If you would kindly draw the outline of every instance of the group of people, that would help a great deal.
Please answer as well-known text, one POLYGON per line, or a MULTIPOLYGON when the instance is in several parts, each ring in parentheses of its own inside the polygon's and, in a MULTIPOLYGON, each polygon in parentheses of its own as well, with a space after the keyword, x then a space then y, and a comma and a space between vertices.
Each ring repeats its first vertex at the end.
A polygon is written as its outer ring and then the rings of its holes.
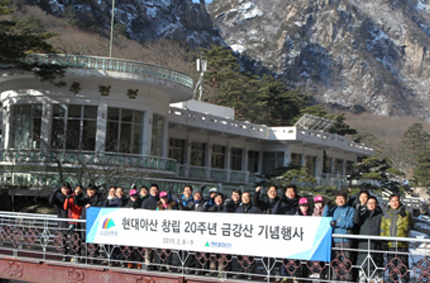
MULTIPOLYGON (((349 199, 345 193, 338 191, 335 195, 335 202, 336 206, 332 206, 330 199, 325 199, 319 195, 312 198, 300 197, 294 184, 287 186, 280 195, 277 186, 270 186, 266 194, 262 194, 262 187, 257 187, 254 193, 233 190, 229 198, 215 188, 210 189, 207 199, 200 190, 195 190, 190 186, 184 186, 182 193, 178 194, 172 194, 167 191, 160 192, 156 184, 151 185, 149 189, 145 186, 141 187, 139 192, 135 186, 129 191, 129 197, 125 196, 124 190, 120 187, 111 186, 107 197, 103 198, 95 186, 89 185, 84 193, 82 187, 77 186, 72 193, 69 183, 65 183, 50 196, 50 203, 55 205, 61 218, 71 218, 70 223, 62 222, 63 231, 68 231, 75 227, 74 219, 86 219, 86 209, 92 206, 101 207, 126 207, 138 209, 159 210, 183 210, 219 213, 239 213, 293 215, 323 217, 332 217, 330 224, 334 234, 346 235, 351 234, 362 235, 396 237, 408 237, 411 224, 411 215, 400 202, 400 195, 392 194, 389 199, 389 207, 385 213, 378 204, 378 200, 366 190, 360 191, 358 197, 349 199)), ((351 281, 367 282, 367 278, 371 276, 375 270, 373 265, 368 265, 368 250, 377 251, 391 250, 387 255, 387 262, 401 259, 403 269, 408 267, 408 256, 401 253, 408 251, 408 244, 401 241, 384 243, 380 241, 370 241, 366 239, 352 240, 346 237, 334 237, 332 257, 341 259, 363 267, 357 275, 352 271, 332 272, 331 279, 336 280, 341 279, 351 281), (358 253, 349 252, 353 248, 358 248, 358 253)), ((242 271, 235 260, 227 267, 211 258, 210 269, 222 271, 230 268, 236 271, 242 271)), ((134 260, 144 262, 144 267, 149 268, 153 262, 162 263, 151 252, 146 252, 143 259, 139 259, 139 255, 134 255, 134 260)), ((383 252, 374 252, 371 256, 376 265, 381 269, 376 271, 377 277, 382 278, 383 252)), ((300 276, 318 278, 323 272, 314 270, 308 271, 301 269, 300 276)), ((196 257, 190 257, 186 265, 195 270, 201 266, 196 257)), ((287 277, 288 270, 281 264, 281 277, 287 277)), ((407 271, 401 282, 408 282, 409 278, 407 271)), ((85 227, 81 227, 84 231, 81 236, 85 241, 85 227)), ((171 258, 162 262, 170 265, 171 258)), ((136 268, 142 268, 142 264, 138 264, 136 268)), ((254 270, 249 267, 248 272, 254 270)), ((67 253, 67 248, 62 252, 67 253)), ((129 263, 129 268, 134 266, 129 263)), ((406 270, 401 270, 403 275, 406 270)))

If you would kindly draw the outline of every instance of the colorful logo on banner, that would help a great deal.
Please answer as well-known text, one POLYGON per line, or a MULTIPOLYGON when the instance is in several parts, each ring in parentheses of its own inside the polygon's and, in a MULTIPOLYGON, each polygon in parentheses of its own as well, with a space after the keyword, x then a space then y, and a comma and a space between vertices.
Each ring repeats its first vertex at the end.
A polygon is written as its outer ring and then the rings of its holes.
POLYGON ((102 228, 102 229, 106 230, 104 229, 109 229, 116 226, 115 225, 115 224, 112 218, 106 218, 103 223, 102 228))

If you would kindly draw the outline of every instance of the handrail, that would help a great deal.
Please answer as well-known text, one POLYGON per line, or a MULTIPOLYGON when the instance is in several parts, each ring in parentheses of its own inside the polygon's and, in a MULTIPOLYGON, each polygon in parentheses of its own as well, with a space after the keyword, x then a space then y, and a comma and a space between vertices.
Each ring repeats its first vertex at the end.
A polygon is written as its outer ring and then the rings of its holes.
POLYGON ((26 56, 25 63, 48 64, 54 64, 70 68, 81 69, 88 69, 114 71, 125 73, 136 73, 140 75, 148 76, 171 81, 192 89, 194 82, 190 76, 182 72, 156 65, 137 61, 95 56, 74 55, 64 54, 32 54, 26 56))
POLYGON ((176 172, 176 166, 177 162, 175 159, 157 156, 143 155, 123 153, 99 152, 97 151, 72 151, 74 150, 57 151, 38 149, 0 149, 0 161, 6 161, 23 162, 27 163, 32 162, 51 163, 56 162, 56 158, 62 163, 66 163, 77 164, 81 163, 87 165, 118 165, 120 159, 124 159, 128 160, 131 164, 120 164, 132 167, 146 168, 159 170, 176 172))

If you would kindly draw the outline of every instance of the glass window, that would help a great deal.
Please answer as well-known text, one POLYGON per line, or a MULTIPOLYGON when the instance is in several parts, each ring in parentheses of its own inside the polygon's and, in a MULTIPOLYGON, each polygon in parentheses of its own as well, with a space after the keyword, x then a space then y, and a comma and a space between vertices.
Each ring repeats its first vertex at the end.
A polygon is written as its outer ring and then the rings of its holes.
POLYGON ((230 169, 234 170, 238 170, 238 171, 242 170, 242 160, 243 150, 238 148, 231 148, 231 162, 230 169))
POLYGON ((252 173, 258 172, 259 164, 259 152, 257 151, 250 151, 252 150, 248 151, 248 171, 252 173))
POLYGON ((56 149, 67 150, 88 150, 93 151, 95 150, 95 146, 97 123, 97 106, 72 105, 54 104, 53 109, 53 119, 51 139, 51 146, 56 149))
POLYGON ((212 162, 211 167, 214 168, 218 168, 223 169, 225 166, 225 146, 217 145, 212 145, 212 162))
POLYGON ((116 152, 140 154, 141 153, 143 133, 143 118, 144 116, 142 111, 115 108, 109 107, 108 109, 106 135, 106 142, 105 150, 111 152, 116 152))
POLYGON ((151 150, 151 154, 155 156, 162 156, 162 152, 163 132, 163 128, 164 118, 160 115, 155 114, 153 115, 152 128, 152 137, 151 150))
POLYGON ((326 155, 325 154, 324 158, 323 173, 326 173, 331 174, 332 172, 332 160, 334 160, 330 157, 326 155))
POLYGON ((332 173, 343 175, 343 160, 341 159, 335 159, 334 172, 332 173))
POLYGON ((350 175, 352 174, 353 166, 354 162, 352 161, 346 161, 345 170, 345 175, 350 175))
POLYGON ((302 154, 292 153, 291 156, 290 164, 298 165, 301 166, 302 160, 302 154))
POLYGON ((11 128, 10 145, 12 148, 23 149, 34 149, 40 147, 41 121, 42 111, 42 104, 34 104, 32 105, 14 105, 10 107, 11 113, 11 128))
POLYGON ((168 157, 177 160, 178 164, 183 164, 184 162, 185 142, 185 140, 170 138, 169 141, 169 153, 168 157))
POLYGON ((268 172, 278 167, 284 166, 284 152, 280 151, 282 152, 264 152, 263 155, 263 172, 268 172))
POLYGON ((306 166, 309 174, 313 176, 317 175, 316 174, 316 157, 314 156, 306 156, 306 166))
POLYGON ((195 166, 205 166, 205 156, 206 144, 203 143, 193 142, 191 144, 191 156, 190 165, 195 166))

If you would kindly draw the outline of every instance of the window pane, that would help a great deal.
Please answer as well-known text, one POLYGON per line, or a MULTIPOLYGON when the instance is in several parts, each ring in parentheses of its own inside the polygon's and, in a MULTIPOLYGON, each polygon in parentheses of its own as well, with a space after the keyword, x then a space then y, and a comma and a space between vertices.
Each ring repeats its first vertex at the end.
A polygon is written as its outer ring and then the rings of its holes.
POLYGON ((137 123, 143 123, 143 112, 139 111, 134 111, 134 122, 137 123))
POLYGON ((91 151, 95 150, 95 146, 96 132, 97 122, 95 121, 84 121, 84 127, 82 133, 82 144, 81 149, 84 150, 91 150, 91 151))
POLYGON ((123 123, 121 124, 120 143, 120 147, 119 151, 121 152, 130 153, 131 151, 131 124, 127 124, 123 123))
POLYGON ((117 108, 108 108, 108 120, 113 120, 118 121, 119 119, 119 109, 117 108))
POLYGON ((97 119, 97 113, 98 107, 96 106, 84 106, 84 118, 87 119, 97 119))
POLYGON ((62 117, 60 118, 64 117, 66 112, 67 106, 62 104, 54 104, 53 109, 53 116, 56 117, 62 117))
POLYGON ((66 145, 66 149, 69 150, 77 150, 79 149, 79 145, 80 125, 80 120, 68 120, 67 127, 66 145))
POLYGON ((40 140, 41 124, 41 118, 33 118, 33 136, 31 140, 31 141, 33 144, 29 147, 34 148, 39 148, 40 144, 40 140))
POLYGON ((142 141, 142 125, 136 125, 134 126, 133 139, 133 149, 132 153, 136 153, 137 154, 141 153, 142 141))
POLYGON ((191 156, 190 165, 197 166, 205 166, 205 145, 206 144, 193 142, 191 145, 191 156))
POLYGON ((21 105, 19 106, 20 110, 19 110, 20 112, 22 117, 31 117, 32 112, 31 109, 31 105, 21 105))
POLYGON ((118 123, 116 122, 108 122, 107 125, 106 142, 106 146, 105 150, 114 152, 118 151, 118 123))
POLYGON ((37 117, 41 117, 42 115, 42 104, 37 104, 39 105, 33 105, 33 117, 35 118, 37 117))
POLYGON ((53 121, 52 132, 52 136, 51 143, 53 148, 56 149, 63 149, 64 135, 64 121, 62 120, 54 119, 53 121))
POLYGON ((80 105, 69 105, 68 108, 68 118, 81 118, 81 110, 82 106, 80 105))
POLYGON ((133 111, 131 110, 125 109, 121 109, 121 121, 124 122, 132 122, 132 117, 133 111))

